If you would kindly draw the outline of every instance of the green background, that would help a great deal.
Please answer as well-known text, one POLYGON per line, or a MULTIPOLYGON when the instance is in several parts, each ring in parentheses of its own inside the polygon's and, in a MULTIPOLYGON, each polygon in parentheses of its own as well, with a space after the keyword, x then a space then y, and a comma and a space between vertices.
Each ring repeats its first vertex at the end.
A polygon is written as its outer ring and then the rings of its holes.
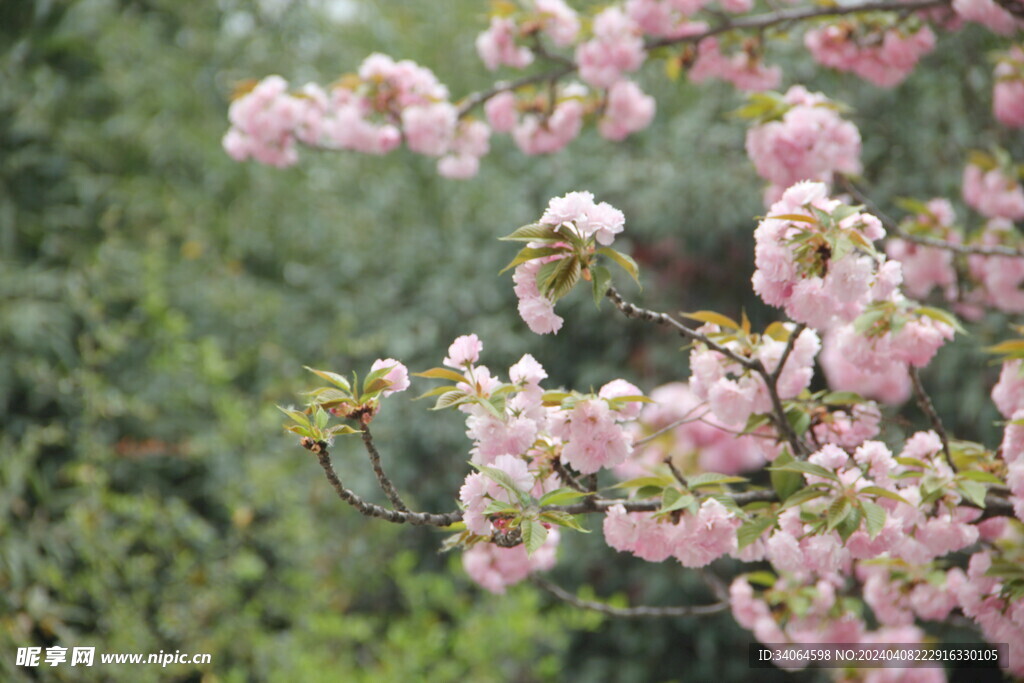
MULTIPOLYGON (((314 460, 283 433, 275 404, 289 404, 314 383, 301 366, 364 371, 376 357, 399 357, 415 371, 436 365, 455 336, 475 331, 485 342, 485 363, 501 374, 524 353, 534 354, 553 376, 548 383, 586 390, 620 375, 648 390, 688 374, 677 339, 624 321, 578 292, 558 305, 567 325, 556 338, 531 335, 517 316, 510 277, 496 275, 515 249, 494 239, 539 216, 550 197, 585 188, 626 212, 627 232, 617 244, 642 263, 644 290, 621 281, 625 294, 652 307, 672 311, 711 308, 735 316, 743 306, 758 325, 776 318, 750 292, 753 229, 762 187, 743 151, 744 125, 724 116, 743 101, 728 85, 673 83, 652 63, 640 79, 660 107, 652 128, 618 145, 589 130, 562 155, 526 158, 499 136, 477 179, 459 183, 437 177, 431 160, 401 150, 384 157, 305 152, 301 164, 286 171, 232 162, 219 148, 233 83, 277 72, 297 86, 311 79, 326 84, 376 50, 429 66, 456 96, 484 87, 493 79, 475 57, 473 38, 486 22, 487 3, 467 0, 288 2, 82 0, 78 2, 4 0, 0 10, 0 679, 269 681, 292 680, 745 680, 747 635, 726 615, 703 620, 615 622, 562 605, 526 585, 493 597, 467 580, 456 557, 436 553, 444 534, 365 520, 334 498, 314 460), (98 652, 209 652, 211 666, 14 669, 17 647, 94 645, 98 652)), ((906 84, 887 92, 816 68, 791 44, 770 53, 789 67, 785 85, 801 81, 855 106, 871 193, 887 209, 897 195, 957 197, 966 148, 1015 142, 991 123, 989 40, 973 28, 947 41, 906 84)), ((433 415, 404 395, 390 399, 374 427, 387 467, 418 509, 449 510, 467 469, 468 446, 458 414, 433 415)), ((655 566, 608 551, 597 534, 566 538, 555 578, 572 588, 586 584, 617 601, 677 604, 708 600, 693 575, 669 564, 655 566)), ((943 413, 963 437, 998 439, 987 394, 996 373, 976 347, 1004 334, 1005 320, 993 317, 969 342, 944 350, 925 376, 943 413)), ((334 462, 348 485, 374 499, 372 476, 355 439, 337 444, 334 462)), ((725 576, 739 569, 725 560, 715 566, 725 576)))

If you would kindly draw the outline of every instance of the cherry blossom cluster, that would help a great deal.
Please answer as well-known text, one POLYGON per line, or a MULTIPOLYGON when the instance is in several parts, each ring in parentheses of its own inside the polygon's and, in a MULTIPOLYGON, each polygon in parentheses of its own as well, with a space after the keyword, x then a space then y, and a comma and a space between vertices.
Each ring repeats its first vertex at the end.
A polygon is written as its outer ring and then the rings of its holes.
MULTIPOLYGON (((713 415, 725 425, 743 428, 751 415, 769 413, 773 408, 768 386, 762 375, 701 343, 696 343, 690 354, 690 388, 698 399, 707 402, 713 415)), ((758 336, 740 334, 738 330, 723 330, 719 325, 708 323, 697 330, 739 356, 760 361, 766 371, 772 374, 779 365, 790 334, 795 326, 789 324, 773 337, 767 334, 758 336)), ((794 398, 808 387, 813 376, 814 359, 820 349, 820 338, 813 330, 805 329, 795 339, 790 353, 776 384, 777 395, 783 399, 794 398)))
POLYGON ((858 175, 860 171, 861 138, 856 126, 840 117, 841 107, 820 93, 812 93, 799 85, 791 87, 784 95, 767 93, 751 96, 751 104, 738 113, 755 120, 756 124, 747 131, 746 150, 759 175, 771 184, 765 193, 766 206, 778 200, 785 189, 800 181, 830 182, 835 173, 858 175))
MULTIPOLYGON (((937 559, 974 547, 978 541, 1012 540, 1014 532, 1004 517, 980 521, 981 511, 964 504, 968 497, 976 499, 984 490, 974 478, 954 471, 944 459, 941 439, 931 431, 913 434, 896 458, 882 441, 865 441, 850 452, 835 445, 827 445, 809 457, 806 464, 791 463, 792 470, 800 472, 812 493, 801 493, 801 507, 784 506, 767 530, 739 552, 744 561, 766 559, 779 574, 761 599, 756 598, 749 582, 741 576, 731 589, 733 615, 762 642, 868 642, 865 623, 846 601, 838 611, 834 596, 847 589, 851 575, 863 584, 863 599, 883 628, 912 628, 916 619, 944 620, 955 607, 977 621, 988 638, 1007 637, 1015 616, 1024 597, 997 600, 999 618, 990 608, 982 619, 979 595, 990 594, 999 580, 974 581, 981 572, 969 570, 969 578, 960 570, 939 571, 937 559), (769 610, 766 603, 787 605, 787 610, 769 610)), ((1024 647, 1019 631, 1008 639, 1016 650, 1024 647)), ((989 561, 985 552, 972 556, 971 566, 989 561)))
POLYGON ((804 40, 807 48, 814 59, 823 65, 852 73, 880 87, 893 87, 905 80, 915 68, 920 58, 934 49, 936 40, 935 35, 929 27, 918 20, 911 22, 894 22, 886 15, 882 15, 876 23, 863 21, 843 20, 806 32, 804 40))
POLYGON ((704 400, 700 399, 686 382, 672 382, 656 388, 650 392, 651 403, 644 407, 634 427, 634 453, 627 461, 615 469, 616 476, 627 479, 644 476, 654 471, 669 458, 682 473, 715 472, 734 474, 758 469, 764 465, 765 459, 756 436, 740 435, 745 423, 726 425, 712 415, 704 400))
POLYGON ((872 244, 886 234, 877 218, 826 196, 824 183, 798 183, 784 193, 755 231, 757 269, 753 278, 754 289, 767 304, 783 307, 791 318, 822 331, 835 330, 830 340, 859 369, 876 374, 890 372, 896 363, 924 367, 945 342, 953 338, 955 320, 937 309, 923 308, 903 296, 899 289, 902 278, 900 262, 888 260, 872 244))
POLYGON ((1024 49, 1019 45, 1015 45, 1005 52, 999 55, 994 73, 995 83, 993 93, 993 112, 996 119, 1005 126, 1013 128, 1019 128, 1024 127, 1024 49))
POLYGON ((989 218, 999 218, 1015 221, 1024 219, 1024 188, 1021 184, 1020 175, 1016 168, 1010 163, 996 163, 995 159, 986 155, 974 155, 972 161, 965 167, 962 188, 964 201, 979 213, 989 218))
POLYGON ((1006 481, 1011 493, 1014 506, 1014 512, 1018 519, 1024 522, 1024 368, 1024 363, 1019 359, 1007 360, 1002 367, 999 381, 992 390, 992 397, 1000 411, 1009 421, 1006 427, 1001 448, 1002 457, 1006 464, 1006 481))
POLYGON ((460 490, 464 524, 471 536, 462 543, 469 547, 463 561, 469 574, 485 588, 497 592, 525 577, 530 571, 551 568, 558 536, 548 532, 552 521, 541 521, 545 540, 534 547, 485 547, 494 536, 509 533, 523 511, 525 500, 543 500, 565 484, 559 472, 568 467, 582 476, 622 464, 632 452, 632 434, 626 425, 639 415, 644 398, 638 388, 625 380, 615 380, 603 386, 596 395, 545 392, 540 383, 548 374, 529 353, 509 369, 510 382, 504 383, 479 362, 483 345, 475 334, 459 337, 451 344, 444 366, 421 374, 426 377, 450 380, 456 383, 429 393, 439 396, 437 407, 456 407, 466 415, 467 436, 472 440, 471 460, 479 470, 469 474, 460 490))
POLYGON ((477 172, 479 158, 488 152, 490 130, 482 122, 459 118, 457 110, 448 100, 448 92, 430 70, 409 60, 395 61, 386 55, 373 54, 363 62, 357 73, 343 78, 326 90, 313 82, 291 93, 286 81, 278 76, 269 76, 235 99, 229 110, 231 127, 224 137, 223 146, 232 158, 241 161, 251 158, 263 163, 282 167, 292 165, 298 161, 297 142, 318 148, 351 150, 371 154, 386 154, 404 142, 412 152, 439 158, 438 169, 443 176, 459 178, 470 177, 477 172))
POLYGON ((967 21, 979 23, 983 25, 993 32, 1002 35, 1008 36, 1024 28, 1024 21, 1016 17, 1008 11, 995 0, 953 0, 952 7, 959 17, 967 21))
POLYGON ((623 231, 625 219, 623 213, 606 202, 596 203, 591 192, 571 192, 562 197, 553 198, 538 223, 524 226, 504 239, 523 241, 528 243, 509 267, 515 266, 514 290, 519 300, 518 308, 520 315, 532 331, 538 334, 555 333, 562 327, 563 319, 554 312, 554 301, 566 294, 581 278, 593 284, 595 297, 600 297, 609 283, 610 276, 605 266, 597 264, 597 255, 606 256, 625 268, 636 278, 636 266, 629 257, 610 249, 616 235, 623 231))
POLYGON ((760 91, 776 89, 779 85, 782 77, 781 67, 769 66, 763 63, 760 43, 756 41, 748 41, 739 49, 727 54, 722 52, 722 47, 718 38, 710 37, 700 41, 688 73, 689 79, 696 84, 711 79, 719 79, 730 83, 739 90, 748 91, 760 91))
POLYGON ((671 514, 627 512, 623 505, 615 505, 608 510, 603 523, 604 540, 611 547, 621 552, 628 552, 649 562, 661 562, 673 556, 685 567, 702 567, 714 560, 736 550, 736 530, 742 521, 714 498, 707 498, 694 513, 685 514, 674 520, 671 514))

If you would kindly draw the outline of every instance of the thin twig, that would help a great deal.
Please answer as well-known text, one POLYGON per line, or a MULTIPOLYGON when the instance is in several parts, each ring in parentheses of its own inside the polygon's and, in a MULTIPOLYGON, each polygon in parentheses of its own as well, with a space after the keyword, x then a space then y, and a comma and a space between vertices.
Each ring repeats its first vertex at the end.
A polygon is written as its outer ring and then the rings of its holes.
POLYGON ((695 417, 689 417, 694 411, 705 407, 702 403, 690 409, 682 418, 675 421, 645 437, 634 442, 632 446, 638 447, 656 439, 660 436, 675 429, 680 426, 690 423, 700 421, 711 411, 707 408, 704 413, 695 417))
POLYGON ((674 463, 671 457, 665 457, 664 462, 668 467, 675 479, 685 488, 689 488, 687 480, 674 463))
MULTIPOLYGON (((806 20, 877 11, 914 11, 950 5, 951 0, 884 0, 852 5, 834 5, 823 7, 788 9, 730 19, 699 33, 686 36, 648 41, 644 47, 649 51, 662 47, 686 43, 698 43, 704 39, 734 30, 755 30, 759 32, 776 25, 791 24, 806 20)), ((458 103, 457 110, 459 118, 465 117, 471 110, 501 93, 514 91, 520 88, 550 80, 556 81, 576 72, 578 68, 574 62, 565 57, 550 53, 540 45, 540 51, 534 49, 541 57, 558 64, 558 68, 509 81, 498 82, 490 89, 469 94, 458 103)))
POLYGON ((578 608, 593 610, 616 618, 665 618, 703 616, 718 613, 728 608, 729 602, 724 600, 706 605, 655 607, 651 606, 615 607, 605 603, 582 599, 559 586, 543 578, 535 576, 530 578, 534 584, 559 599, 578 608))
POLYGON ((555 457, 551 462, 555 472, 557 473, 560 479, 570 487, 580 492, 589 493, 589 490, 582 485, 568 470, 559 458, 555 457))
POLYGON ((735 18, 721 23, 703 32, 687 36, 664 38, 648 42, 646 46, 648 50, 684 43, 695 43, 706 38, 734 30, 762 30, 779 24, 794 23, 811 19, 833 17, 866 12, 887 11, 915 11, 951 5, 951 0, 884 0, 859 4, 819 6, 818 7, 789 9, 749 16, 735 18))
POLYGON ((884 212, 848 178, 842 174, 837 174, 841 187, 858 203, 864 205, 868 212, 877 217, 890 235, 923 246, 940 249, 964 255, 998 256, 1012 258, 1024 258, 1024 251, 1000 245, 966 245, 948 241, 925 235, 916 235, 909 233, 901 228, 898 222, 884 212))
POLYGON ((306 447, 315 454, 329 481, 339 498, 366 516, 382 519, 393 523, 420 526, 429 526, 446 527, 462 520, 462 511, 457 511, 441 514, 407 511, 390 510, 366 501, 350 490, 345 488, 334 469, 325 442, 310 442, 306 447))
POLYGON ((670 315, 641 308, 625 300, 614 286, 609 286, 606 295, 627 318, 643 320, 669 326, 676 330, 682 337, 705 344, 708 348, 726 357, 747 369, 754 370, 759 365, 758 361, 742 356, 712 340, 706 335, 693 329, 671 317, 670 315))
POLYGON ((702 343, 710 349, 732 360, 743 367, 759 374, 766 383, 773 407, 773 421, 780 434, 789 444, 795 456, 805 456, 811 451, 800 439, 786 417, 785 409, 771 379, 772 375, 768 372, 760 360, 740 355, 728 348, 719 344, 706 335, 685 325, 667 314, 641 308, 625 300, 614 286, 609 286, 606 295, 627 318, 638 319, 672 327, 683 337, 702 343))
POLYGON ((393 483, 388 477, 382 467, 380 455, 375 445, 368 425, 363 425, 362 433, 362 438, 368 454, 371 465, 381 488, 396 510, 408 513, 409 509, 405 504, 393 483))
POLYGON ((935 409, 930 397, 925 390, 921 382, 918 369, 912 365, 908 365, 908 373, 911 380, 917 404, 929 419, 942 444, 942 448, 947 462, 952 469, 956 472, 956 467, 951 456, 947 434, 941 419, 935 409))

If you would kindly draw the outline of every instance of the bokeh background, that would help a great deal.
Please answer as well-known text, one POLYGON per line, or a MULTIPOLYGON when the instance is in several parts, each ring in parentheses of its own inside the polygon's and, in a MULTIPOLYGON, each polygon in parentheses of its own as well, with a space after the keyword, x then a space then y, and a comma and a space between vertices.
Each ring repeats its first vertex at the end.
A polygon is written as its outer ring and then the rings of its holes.
MULTIPOLYGON (((258 681, 396 680, 550 681, 746 680, 746 634, 726 615, 700 620, 618 622, 570 608, 526 585, 493 597, 467 580, 456 557, 437 553, 443 533, 366 520, 334 498, 314 460, 284 434, 275 404, 295 403, 313 383, 301 366, 363 371, 375 357, 398 357, 416 371, 436 365, 454 336, 475 331, 485 342, 485 362, 502 372, 526 351, 542 361, 557 384, 585 390, 621 376, 647 389, 688 375, 678 339, 621 320, 581 291, 558 305, 567 325, 555 338, 532 336, 516 314, 510 276, 496 275, 515 249, 494 239, 539 216, 549 197, 584 188, 625 211, 628 227, 621 244, 642 263, 644 290, 622 281, 622 290, 647 305, 672 311, 712 308, 734 316, 744 307, 757 325, 775 318, 751 294, 752 230, 762 209, 761 184, 743 153, 744 124, 725 116, 743 101, 728 85, 672 82, 652 63, 641 80, 660 105, 654 126, 620 145, 601 140, 591 129, 559 156, 528 159, 499 137, 478 178, 460 183, 437 177, 431 160, 398 151, 384 157, 307 152, 299 166, 284 170, 232 163, 219 147, 233 84, 277 72, 295 84, 331 81, 376 50, 429 65, 457 97, 493 80, 476 58, 472 39, 486 23, 487 2, 471 0, 210 0, 3 0, 0 4, 0 680, 258 681), (17 647, 93 645, 101 652, 209 652, 211 666, 15 669, 17 647)), ((772 57, 788 65, 786 85, 802 81, 852 105, 865 141, 865 176, 875 200, 888 209, 897 196, 957 198, 967 148, 1019 144, 992 126, 986 35, 970 28, 945 42, 904 85, 887 92, 816 68, 791 44, 773 50, 772 57)), ((409 500, 421 509, 449 510, 468 467, 464 427, 456 414, 430 414, 426 405, 399 397, 389 400, 374 429, 387 465, 409 500)), ((614 556, 597 534, 566 538, 555 579, 615 600, 667 604, 708 600, 699 582, 679 567, 614 556)), ((992 318, 968 342, 943 350, 925 377, 954 430, 964 438, 997 439, 987 395, 995 373, 977 347, 1005 332, 1005 319, 992 318)), ((356 439, 335 447, 335 463, 348 485, 375 499, 373 480, 356 439)), ((715 567, 726 577, 739 569, 724 561, 715 567)))

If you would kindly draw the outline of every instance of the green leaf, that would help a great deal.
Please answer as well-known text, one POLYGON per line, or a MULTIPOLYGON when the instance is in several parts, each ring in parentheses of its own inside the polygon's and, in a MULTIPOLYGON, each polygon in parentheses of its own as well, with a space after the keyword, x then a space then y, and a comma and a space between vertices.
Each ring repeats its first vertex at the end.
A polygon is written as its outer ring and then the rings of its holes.
POLYGON ((750 522, 744 524, 737 529, 737 535, 738 549, 741 550, 760 538, 764 531, 774 526, 776 522, 776 518, 773 514, 772 516, 758 517, 750 522))
POLYGON ((517 489, 510 475, 501 469, 489 466, 479 466, 473 465, 483 474, 497 483, 508 492, 519 500, 524 506, 528 504, 525 493, 517 489))
POLYGON ((866 529, 870 537, 874 539, 884 526, 886 519, 886 512, 884 508, 877 504, 863 499, 860 504, 864 519, 866 529))
POLYGON ((592 280, 592 288, 595 306, 599 308, 602 301, 606 294, 611 283, 611 274, 607 267, 599 265, 591 268, 592 280))
POLYGON ((743 575, 749 583, 769 588, 773 587, 777 580, 777 576, 768 571, 756 571, 743 575))
MULTIPOLYGON (((803 487, 804 481, 802 476, 797 472, 781 470, 769 470, 772 486, 781 501, 785 502, 788 498, 803 487)), ((781 454, 777 456, 773 463, 777 466, 784 466, 793 462, 795 460, 787 450, 783 450, 781 454)))
POLYGON ((590 533, 590 530, 586 529, 581 523, 581 516, 572 515, 562 511, 545 511, 540 516, 540 520, 575 530, 584 533, 590 533))
POLYGON ((780 214, 767 216, 765 218, 771 219, 806 223, 814 225, 817 225, 818 221, 809 216, 800 214, 780 214))
POLYGON ((705 323, 709 323, 717 325, 721 328, 726 329, 739 330, 740 326, 737 322, 726 316, 713 311, 703 310, 690 313, 684 312, 679 313, 684 317, 705 323))
POLYGON ((597 253, 608 257, 614 261, 622 268, 639 284, 639 268, 633 258, 627 255, 609 247, 601 247, 596 250, 597 253))
POLYGON ((577 491, 571 488, 563 487, 549 492, 543 495, 538 502, 539 506, 558 505, 564 505, 572 503, 592 494, 577 491))
MULTIPOLYGON (((783 504, 782 509, 788 509, 821 497, 826 495, 830 492, 824 489, 812 487, 805 487, 788 496, 783 504)), ((798 475, 792 475, 799 481, 803 479, 798 475)))
POLYGON ((646 476, 632 479, 616 484, 610 488, 630 489, 648 486, 664 487, 673 483, 673 478, 666 475, 664 476, 646 476))
MULTIPOLYGON (((795 460, 782 466, 775 465, 766 469, 770 471, 787 471, 813 475, 834 481, 838 481, 837 475, 833 472, 819 465, 805 461, 795 460)), ((777 457, 775 463, 779 462, 777 457)))
POLYGON ((319 406, 317 406, 314 412, 314 418, 317 429, 322 430, 327 427, 329 420, 329 415, 319 406))
POLYGON ((564 249, 552 247, 540 247, 536 248, 530 247, 524 247, 517 253, 516 257, 499 272, 499 275, 525 262, 565 252, 564 249))
POLYGON ((308 416, 304 412, 291 409, 287 409, 280 406, 276 406, 279 410, 285 414, 298 424, 308 428, 312 428, 312 424, 308 416))
POLYGON ((554 226, 540 224, 536 223, 522 226, 507 236, 500 238, 503 241, 561 241, 561 237, 554 231, 554 226))
POLYGON ((1024 352, 1024 340, 1008 340, 992 346, 987 347, 983 350, 988 353, 997 354, 1003 354, 1024 352))
POLYGON ((347 425, 339 424, 328 428, 324 433, 331 437, 337 435, 345 435, 362 433, 362 430, 355 429, 347 425))
POLYGON ((786 410, 786 418, 795 433, 800 436, 807 432, 811 424, 811 416, 809 412, 803 408, 794 406, 786 410))
POLYGON ((981 508, 985 508, 985 500, 987 489, 984 484, 976 481, 965 480, 957 481, 956 489, 967 499, 976 505, 981 508))
POLYGON ((452 387, 449 385, 443 385, 430 390, 415 398, 415 400, 418 400, 430 397, 435 396, 441 395, 450 391, 452 391, 452 387))
POLYGON ((854 509, 848 498, 841 497, 834 500, 828 508, 826 515, 828 529, 832 530, 844 520, 854 509))
POLYGON ((458 405, 471 399, 472 397, 463 391, 455 390, 451 390, 444 393, 439 397, 432 410, 440 410, 458 405))
POLYGON ((695 502, 695 498, 689 494, 684 494, 673 487, 669 486, 664 488, 662 495, 662 503, 659 513, 665 513, 686 508, 695 502))
POLYGON ((896 462, 905 466, 916 467, 924 469, 928 469, 928 464, 918 459, 907 456, 900 456, 895 458, 896 462))
POLYGON ((518 508, 505 501, 495 500, 491 500, 484 510, 484 515, 490 515, 509 514, 513 515, 519 512, 518 508))
POLYGON ((533 519, 524 519, 521 528, 523 541, 529 555, 531 555, 541 547, 546 539, 549 531, 537 520, 533 519))
POLYGON ((440 367, 436 367, 420 373, 414 373, 414 376, 432 379, 446 379, 458 383, 469 383, 465 376, 451 369, 440 367))
POLYGON ((989 483, 997 485, 1005 485, 1003 481, 991 473, 979 470, 963 470, 957 474, 957 479, 963 479, 985 483, 989 483))
POLYGON ((915 309, 915 313, 933 319, 951 326, 957 332, 961 334, 967 334, 966 330, 962 326, 957 318, 953 314, 941 309, 933 307, 924 306, 915 309))
POLYGON ((571 398, 573 394, 561 391, 547 391, 542 394, 542 399, 543 405, 550 407, 555 407, 560 406, 565 399, 571 398))
POLYGON ((351 386, 346 378, 333 372, 318 370, 308 366, 304 366, 305 369, 311 372, 342 389, 346 393, 351 394, 351 386))
POLYGON ((567 294, 580 278, 581 273, 580 260, 574 256, 561 259, 543 265, 537 276, 538 287, 543 294, 554 300, 558 300, 567 294))
POLYGON ((845 406, 856 405, 864 402, 864 398, 854 392, 841 392, 837 391, 827 393, 822 397, 821 401, 824 405, 837 406, 845 406))
POLYGON ((689 488, 694 489, 706 486, 711 486, 723 484, 740 483, 750 481, 743 477, 722 474, 711 472, 707 472, 688 478, 687 483, 689 488))
POLYGON ((907 500, 898 494, 890 490, 876 486, 867 486, 860 490, 860 492, 885 498, 906 504, 910 504, 907 500))
POLYGON ((840 536, 844 543, 848 540, 853 533, 860 527, 862 516, 860 511, 854 506, 851 513, 837 525, 836 530, 840 536))

